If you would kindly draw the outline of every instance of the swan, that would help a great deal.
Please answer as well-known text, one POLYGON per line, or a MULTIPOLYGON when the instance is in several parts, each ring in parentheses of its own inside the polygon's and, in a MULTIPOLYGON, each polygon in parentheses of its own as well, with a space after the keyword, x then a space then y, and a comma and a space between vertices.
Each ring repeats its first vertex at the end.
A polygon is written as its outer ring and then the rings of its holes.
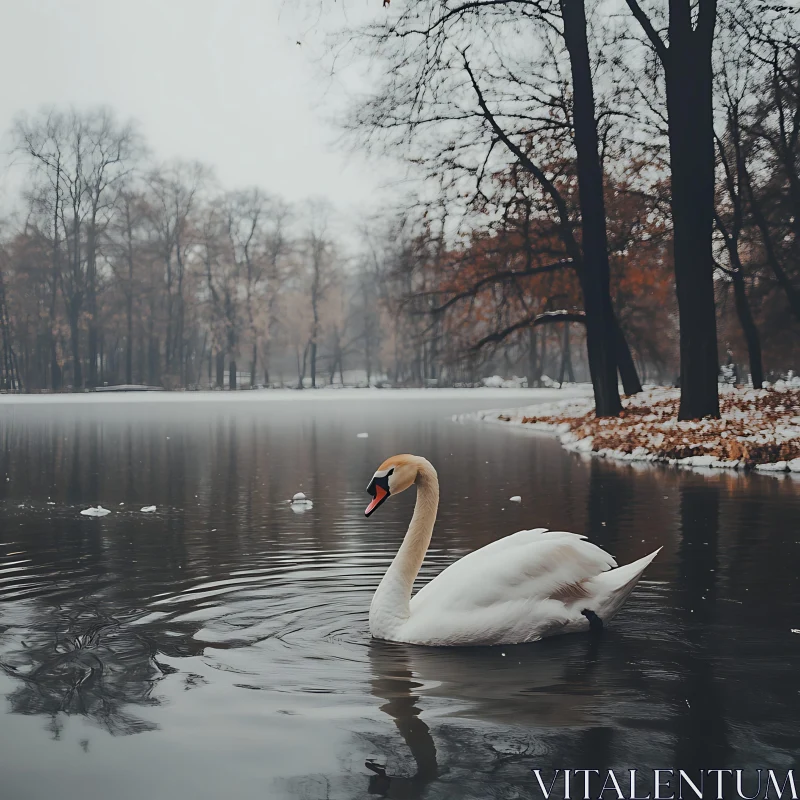
POLYGON ((439 487, 436 469, 424 458, 404 453, 385 460, 374 474, 366 490, 372 498, 364 513, 369 518, 387 499, 417 484, 417 496, 413 516, 402 544, 373 596, 369 612, 370 633, 377 639, 421 645, 448 646, 513 644, 534 641, 553 635, 601 629, 615 615, 660 550, 619 568, 614 558, 579 534, 537 528, 514 533, 463 556, 411 597, 412 589, 430 542, 439 503, 439 487))

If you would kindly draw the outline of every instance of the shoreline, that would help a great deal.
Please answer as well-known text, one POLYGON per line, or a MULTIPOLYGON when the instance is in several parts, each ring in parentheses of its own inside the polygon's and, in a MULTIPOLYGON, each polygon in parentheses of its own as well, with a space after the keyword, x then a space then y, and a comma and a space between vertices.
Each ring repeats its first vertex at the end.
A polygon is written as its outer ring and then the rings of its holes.
POLYGON ((460 421, 476 421, 522 428, 557 436, 565 450, 626 462, 649 462, 675 466, 713 468, 776 474, 800 473, 800 386, 796 380, 790 383, 778 382, 771 388, 758 390, 720 385, 721 418, 678 422, 677 415, 680 391, 674 388, 648 387, 640 394, 623 398, 623 411, 620 417, 599 419, 594 416, 593 397, 572 397, 550 404, 509 409, 491 409, 454 417, 460 421))
POLYGON ((371 400, 409 400, 413 399, 446 400, 472 398, 493 401, 506 397, 513 398, 512 402, 529 397, 532 403, 551 401, 559 398, 591 396, 591 386, 587 384, 571 384, 562 388, 472 387, 468 388, 432 387, 425 388, 327 387, 298 389, 214 390, 137 391, 21 394, 0 394, 0 405, 12 406, 56 404, 135 404, 146 403, 167 404, 215 402, 252 403, 267 403, 280 401, 371 400))

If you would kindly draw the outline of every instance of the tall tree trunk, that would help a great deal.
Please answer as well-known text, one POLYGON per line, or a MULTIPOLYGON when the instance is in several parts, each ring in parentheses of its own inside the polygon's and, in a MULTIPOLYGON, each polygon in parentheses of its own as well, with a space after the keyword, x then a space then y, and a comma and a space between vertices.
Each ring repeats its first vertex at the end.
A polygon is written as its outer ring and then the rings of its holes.
POLYGON ((181 386, 185 386, 187 381, 186 376, 186 368, 188 356, 185 338, 185 306, 182 293, 182 281, 179 281, 180 294, 179 299, 178 325, 176 333, 176 345, 179 362, 178 363, 179 381, 181 386))
POLYGON ((92 219, 89 227, 86 281, 86 307, 88 319, 88 330, 87 341, 88 357, 87 386, 94 387, 98 385, 98 351, 99 347, 98 330, 98 319, 96 275, 96 221, 92 219))
POLYGON ((371 386, 372 376, 371 342, 371 333, 369 330, 365 337, 365 362, 366 372, 367 386, 371 386))
POLYGON ((237 369, 236 362, 232 357, 229 362, 229 389, 232 391, 237 389, 237 369))
POLYGON ((317 342, 315 340, 311 342, 310 349, 310 370, 311 384, 312 388, 316 388, 316 372, 317 350, 317 342))
POLYGON ((616 338, 617 356, 619 375, 623 385, 623 391, 625 395, 631 395, 636 394, 642 391, 642 387, 630 348, 618 321, 616 321, 616 338))
POLYGON ((718 377, 719 368, 714 295, 714 268, 712 242, 714 216, 715 160, 713 120, 713 84, 712 51, 717 12, 717 0, 698 0, 694 5, 685 0, 669 0, 668 46, 636 0, 625 0, 652 44, 664 68, 671 171, 671 203, 673 226, 674 267, 680 326, 680 376, 681 396, 679 420, 719 416, 718 377))
MULTIPOLYGON (((298 386, 299 390, 304 388, 304 382, 306 371, 308 355, 310 343, 306 343, 303 351, 302 362, 302 368, 298 370, 299 373, 298 386)), ((299 352, 298 354, 298 367, 299 365, 299 352)))
POLYGON ((541 378, 542 366, 538 357, 539 343, 539 338, 541 334, 537 329, 532 327, 528 330, 529 340, 529 369, 530 377, 527 385, 531 388, 541 386, 541 378))
POLYGON ((158 338, 151 334, 149 338, 148 349, 148 383, 153 386, 160 384, 160 374, 159 353, 160 347, 158 338))
POLYGON ((136 359, 137 365, 136 374, 137 382, 146 383, 146 359, 145 336, 144 331, 140 331, 138 339, 139 339, 139 346, 136 359))
POLYGON ((166 343, 165 352, 165 368, 168 373, 171 367, 171 352, 173 335, 172 331, 174 326, 173 316, 174 300, 172 288, 173 281, 172 274, 171 252, 165 257, 166 267, 166 328, 165 339, 166 343))
POLYGON ((4 363, 3 386, 13 392, 23 390, 17 357, 13 347, 11 326, 5 298, 5 286, 2 274, 0 274, 0 337, 2 344, 4 363))
POLYGON ((80 355, 80 335, 79 322, 74 313, 70 313, 69 317, 71 346, 72 352, 72 367, 73 375, 72 374, 73 391, 83 387, 83 373, 80 355))
POLYGON ((558 381, 559 383, 559 388, 561 388, 564 381, 566 368, 567 348, 567 344, 566 340, 567 336, 568 325, 565 323, 563 327, 562 344, 561 364, 560 364, 558 381))
POLYGON ((57 339, 55 331, 58 288, 60 276, 59 257, 59 212, 61 208, 60 192, 61 188, 61 163, 59 158, 56 162, 56 174, 54 183, 55 193, 55 201, 53 205, 53 237, 52 260, 52 277, 49 328, 50 358, 50 369, 51 387, 54 392, 60 390, 62 385, 62 371, 58 362, 57 339))
POLYGON ((126 348, 125 375, 125 381, 128 385, 133 383, 133 320, 132 295, 130 292, 127 299, 127 325, 126 348))
POLYGON ((565 379, 570 383, 574 383, 575 379, 571 356, 570 329, 567 321, 563 325, 562 352, 562 359, 559 380, 559 384, 562 385, 565 379))
POLYGON ((537 387, 543 387, 543 377, 545 376, 547 353, 548 326, 545 326, 542 330, 540 336, 541 347, 539 361, 539 371, 537 379, 537 387))
POLYGON ((622 409, 617 380, 616 322, 611 297, 602 166, 600 161, 591 68, 588 46, 584 0, 560 0, 566 46, 569 51, 573 85, 573 114, 582 228, 583 266, 580 273, 586 316, 588 357, 594 392, 596 416, 617 416, 622 409))
POLYGON ((748 300, 743 276, 741 270, 736 269, 732 274, 736 309, 740 324, 747 344, 751 376, 754 388, 762 388, 764 378, 760 337, 751 310, 748 300))
POLYGON ((224 388, 224 382, 225 360, 224 352, 218 352, 216 356, 216 386, 221 389, 224 388))
POLYGON ((58 361, 57 342, 55 336, 51 329, 49 336, 50 342, 50 373, 51 387, 54 392, 59 391, 62 386, 62 371, 58 361))
POLYGON ((128 272, 128 282, 126 296, 126 314, 127 330, 126 353, 125 380, 127 384, 133 384, 133 261, 133 249, 132 226, 130 206, 130 198, 125 196, 126 245, 126 249, 128 272))
MULTIPOLYGON (((87 310, 90 316, 90 320, 88 326, 87 345, 88 353, 88 365, 86 386, 90 387, 94 387, 98 385, 98 348, 99 344, 97 327, 92 318, 94 314, 91 309, 92 303, 87 303, 87 310)), ((96 315, 96 303, 94 312, 96 315)))
POLYGON ((329 382, 331 386, 334 382, 336 370, 340 353, 340 340, 338 330, 338 326, 334 326, 333 339, 334 337, 333 355, 330 361, 329 370, 329 382))
POLYGON ((711 47, 713 34, 704 36, 705 28, 693 29, 688 3, 670 0, 670 45, 665 69, 672 184, 671 201, 674 236, 674 262, 680 325, 681 398, 679 420, 719 417, 718 378, 719 373, 713 274, 714 270, 712 244, 715 158, 713 132, 711 47))
POLYGON ((257 359, 257 345, 254 341, 252 348, 252 352, 250 368, 250 388, 254 388, 256 381, 257 359))

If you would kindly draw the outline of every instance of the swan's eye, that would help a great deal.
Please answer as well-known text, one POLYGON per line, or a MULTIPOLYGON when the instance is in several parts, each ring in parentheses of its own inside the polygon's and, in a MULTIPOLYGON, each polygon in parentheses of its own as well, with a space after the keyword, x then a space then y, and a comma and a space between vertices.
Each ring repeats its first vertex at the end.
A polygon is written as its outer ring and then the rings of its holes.
POLYGON ((388 481, 389 477, 395 472, 393 467, 386 470, 382 470, 375 473, 367 488, 366 492, 374 497, 376 492, 376 485, 383 485, 387 492, 389 491, 388 481))

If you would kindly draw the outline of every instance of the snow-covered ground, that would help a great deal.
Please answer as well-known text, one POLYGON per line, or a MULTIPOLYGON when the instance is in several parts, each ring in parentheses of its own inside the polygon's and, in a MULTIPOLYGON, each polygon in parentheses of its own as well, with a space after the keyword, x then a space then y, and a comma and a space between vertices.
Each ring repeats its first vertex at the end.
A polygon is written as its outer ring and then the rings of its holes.
POLYGON ((511 387, 400 389, 357 388, 282 389, 227 391, 121 392, 46 394, 0 394, 0 405, 53 404, 95 403, 104 405, 137 403, 176 404, 189 402, 208 403, 221 402, 264 403, 277 401, 308 402, 335 399, 361 401, 389 399, 402 400, 435 400, 474 399, 491 402, 507 399, 513 396, 516 402, 521 397, 529 397, 535 402, 567 397, 591 396, 591 386, 587 384, 565 385, 563 389, 550 388, 530 389, 511 387))
POLYGON ((720 386, 721 418, 679 422, 677 416, 680 393, 678 389, 649 387, 643 392, 623 401, 624 411, 620 417, 599 419, 594 416, 592 395, 575 396, 552 403, 507 410, 496 409, 458 416, 461 421, 476 420, 549 432, 557 435, 566 449, 626 461, 652 461, 684 466, 735 469, 754 469, 770 473, 800 472, 800 381, 777 382, 767 390, 739 389, 729 386, 720 386))

